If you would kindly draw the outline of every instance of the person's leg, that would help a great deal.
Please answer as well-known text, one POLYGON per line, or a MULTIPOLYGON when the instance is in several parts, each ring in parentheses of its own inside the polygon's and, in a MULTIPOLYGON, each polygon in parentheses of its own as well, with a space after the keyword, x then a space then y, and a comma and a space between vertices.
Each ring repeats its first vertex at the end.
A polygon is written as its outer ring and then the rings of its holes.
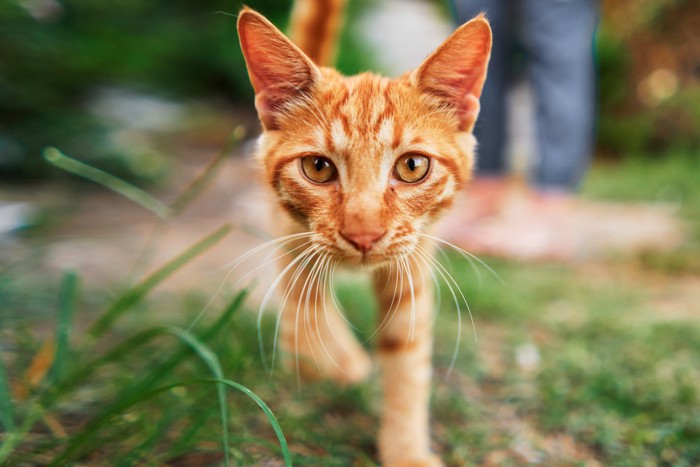
POLYGON ((535 118, 537 159, 532 176, 534 187, 511 197, 502 203, 498 215, 478 224, 472 231, 456 239, 457 244, 472 251, 516 259, 571 259, 580 256, 582 249, 580 230, 576 224, 576 200, 572 195, 588 166, 592 150, 594 99, 594 71, 592 51, 593 37, 597 16, 597 6, 595 0, 523 0, 517 4, 519 10, 516 19, 530 56, 530 76, 535 96, 536 108, 535 118))
POLYGON ((530 74, 536 100, 536 138, 538 157, 533 173, 534 186, 543 192, 571 192, 577 188, 590 163, 593 143, 593 125, 595 106, 595 75, 593 53, 593 39, 598 15, 597 0, 523 0, 522 9, 523 32, 530 55, 530 74))
POLYGON ((487 78, 480 100, 481 110, 474 131, 477 143, 476 177, 497 177, 503 175, 507 168, 504 154, 505 132, 506 134, 505 100, 510 66, 512 29, 512 9, 508 4, 510 0, 452 0, 457 19, 460 24, 466 22, 478 13, 485 12, 492 28, 493 34, 493 43, 487 78))

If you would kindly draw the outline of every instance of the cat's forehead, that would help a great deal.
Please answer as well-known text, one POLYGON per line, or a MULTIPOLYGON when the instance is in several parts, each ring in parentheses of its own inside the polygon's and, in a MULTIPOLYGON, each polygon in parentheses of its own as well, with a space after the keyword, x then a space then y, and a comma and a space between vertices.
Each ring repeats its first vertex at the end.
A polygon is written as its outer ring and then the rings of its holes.
POLYGON ((420 143, 426 133, 434 133, 440 125, 430 120, 438 120, 433 103, 420 94, 407 80, 395 80, 368 73, 350 77, 328 76, 322 87, 302 105, 295 109, 289 120, 292 126, 292 131, 306 143, 314 145, 325 152, 341 154, 347 151, 361 150, 368 146, 387 148, 396 150, 403 146, 420 143))
POLYGON ((347 121, 365 130, 370 130, 388 117, 392 116, 397 85, 389 79, 367 73, 360 75, 342 79, 329 84, 324 93, 332 99, 328 101, 334 116, 347 121))

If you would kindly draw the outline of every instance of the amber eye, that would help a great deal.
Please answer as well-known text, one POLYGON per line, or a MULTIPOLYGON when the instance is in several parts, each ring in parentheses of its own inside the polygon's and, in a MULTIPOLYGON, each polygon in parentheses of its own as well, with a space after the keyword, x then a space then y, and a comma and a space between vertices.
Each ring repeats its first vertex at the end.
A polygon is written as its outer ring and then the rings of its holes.
POLYGON ((301 159, 301 165, 304 175, 310 180, 317 183, 326 183, 335 180, 337 177, 337 170, 333 163, 328 158, 320 156, 306 156, 301 159))
POLYGON ((425 156, 417 154, 408 154, 399 158, 395 166, 394 174, 397 179, 409 183, 415 183, 423 179, 426 175, 430 166, 430 159, 425 156))

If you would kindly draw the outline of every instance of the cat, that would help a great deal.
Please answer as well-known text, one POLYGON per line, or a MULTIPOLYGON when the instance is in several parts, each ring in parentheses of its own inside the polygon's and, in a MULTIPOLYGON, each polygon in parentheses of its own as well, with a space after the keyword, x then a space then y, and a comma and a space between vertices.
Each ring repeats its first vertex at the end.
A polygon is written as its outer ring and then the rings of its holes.
POLYGON ((443 465, 430 448, 429 423, 433 306, 430 247, 434 244, 426 229, 445 212, 471 175, 476 141, 472 134, 491 50, 491 28, 482 14, 456 29, 418 68, 394 80, 367 72, 347 78, 328 66, 333 58, 332 42, 338 34, 342 0, 298 0, 292 12, 292 32, 296 45, 262 15, 244 6, 238 17, 239 39, 255 95, 255 104, 262 127, 257 154, 267 182, 278 202, 276 220, 292 253, 282 257, 280 277, 285 293, 281 312, 280 344, 285 353, 293 355, 298 372, 309 378, 326 377, 348 384, 364 380, 372 370, 371 360, 352 333, 334 300, 328 299, 328 273, 337 264, 371 273, 380 309, 376 334, 383 398, 378 439, 379 461, 386 466, 424 466, 443 465))

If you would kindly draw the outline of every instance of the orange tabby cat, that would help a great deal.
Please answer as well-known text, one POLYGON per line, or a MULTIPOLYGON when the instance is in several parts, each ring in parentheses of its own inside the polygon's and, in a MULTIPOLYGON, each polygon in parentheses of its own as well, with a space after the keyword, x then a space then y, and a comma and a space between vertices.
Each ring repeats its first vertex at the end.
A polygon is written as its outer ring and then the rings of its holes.
POLYGON ((295 254, 285 256, 281 277, 287 287, 281 315, 280 342, 285 352, 295 356, 297 370, 309 377, 328 377, 346 383, 358 382, 369 375, 372 362, 352 334, 325 286, 331 265, 342 264, 371 272, 381 310, 377 335, 384 401, 379 432, 379 454, 382 465, 442 465, 430 450, 429 427, 433 302, 428 236, 423 232, 452 204, 453 196, 469 179, 474 159, 475 140, 472 134, 491 49, 491 30, 483 15, 461 26, 414 71, 394 80, 368 73, 347 77, 326 66, 332 54, 330 43, 337 34, 341 1, 304 0, 295 5, 292 28, 297 47, 261 15, 245 7, 238 18, 239 37, 256 97, 255 103, 263 128, 257 152, 268 182, 279 201, 279 223, 295 254))

